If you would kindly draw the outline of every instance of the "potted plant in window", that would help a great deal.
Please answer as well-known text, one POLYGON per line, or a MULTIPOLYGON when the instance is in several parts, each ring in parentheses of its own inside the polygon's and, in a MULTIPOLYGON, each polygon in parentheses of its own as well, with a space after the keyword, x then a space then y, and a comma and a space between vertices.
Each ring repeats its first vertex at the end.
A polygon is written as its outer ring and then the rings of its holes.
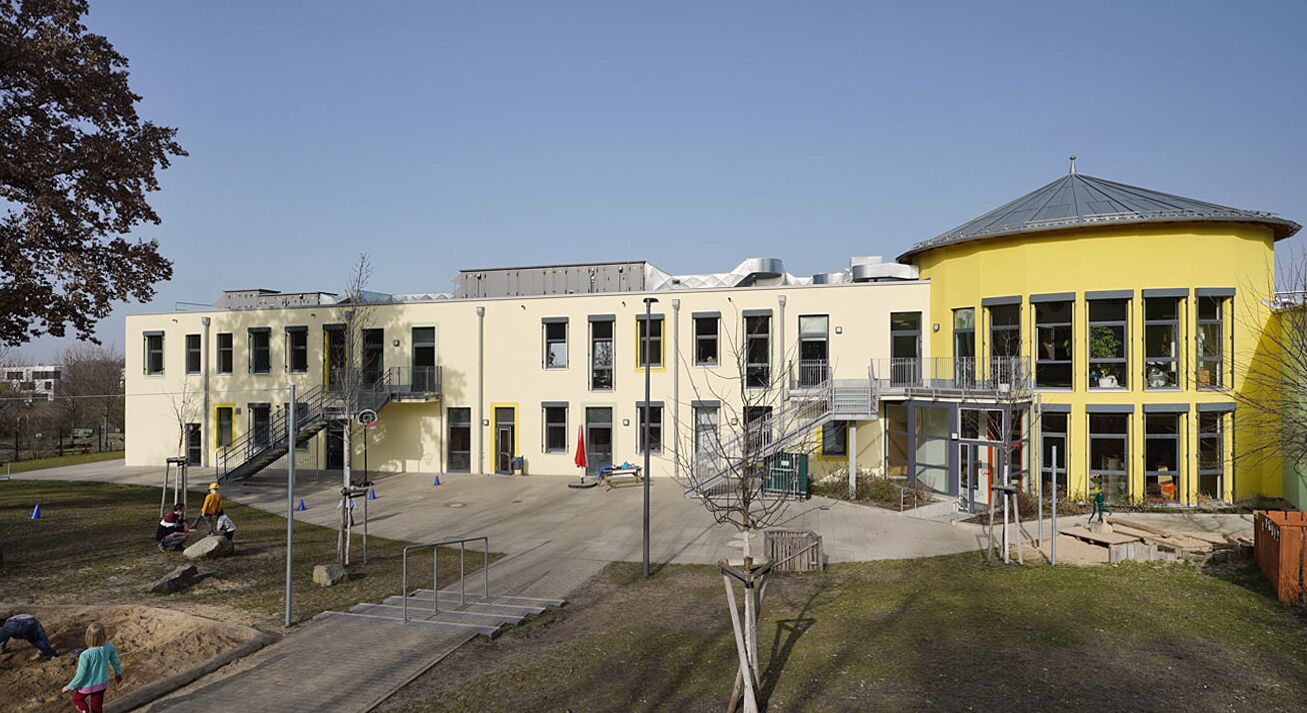
MULTIPOLYGON (((1120 356, 1122 343, 1114 330, 1107 327, 1093 327, 1090 333, 1090 359, 1108 359, 1120 356)), ((1113 388, 1118 386, 1117 378, 1112 369, 1101 366, 1091 366, 1089 376, 1091 388, 1113 388)))

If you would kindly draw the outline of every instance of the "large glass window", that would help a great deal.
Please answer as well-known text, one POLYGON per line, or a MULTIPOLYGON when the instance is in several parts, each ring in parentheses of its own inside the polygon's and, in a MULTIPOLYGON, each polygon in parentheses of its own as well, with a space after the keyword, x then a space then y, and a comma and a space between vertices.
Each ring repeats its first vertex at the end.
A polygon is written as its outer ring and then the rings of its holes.
POLYGON ((233 372, 234 355, 233 342, 233 335, 230 333, 219 333, 217 336, 217 372, 220 374, 229 374, 233 372))
POLYGON ((161 375, 164 371, 164 336, 162 332, 146 334, 144 340, 144 368, 146 375, 161 375))
POLYGON ((975 308, 968 307, 953 310, 954 368, 954 377, 959 387, 969 387, 974 385, 976 372, 975 365, 976 348, 975 329, 975 308))
POLYGON ((544 323, 545 363, 545 369, 565 369, 568 364, 567 335, 568 324, 564 320, 544 323))
POLYGON ((1198 319, 1196 338, 1197 370, 1196 381, 1198 388, 1219 388, 1223 386, 1224 342, 1224 299, 1217 297, 1199 297, 1197 301, 1198 319))
POLYGON ((637 368, 643 368, 647 365, 653 368, 661 368, 663 361, 663 319, 661 315, 653 315, 647 320, 641 315, 637 320, 637 368))
POLYGON ((595 390, 612 390, 614 386, 614 341, 613 336, 614 322, 610 320, 590 321, 591 350, 591 368, 590 389, 595 390))
POLYGON ((1198 484, 1199 494, 1217 500, 1224 500, 1224 413, 1199 413, 1198 456, 1199 480, 1198 484))
POLYGON ((886 473, 889 477, 906 478, 908 474, 908 453, 910 437, 907 431, 907 408, 905 404, 900 402, 885 402, 885 409, 885 453, 886 473))
POLYGON ((248 333, 249 345, 249 372, 257 374, 265 374, 270 373, 270 333, 268 328, 251 328, 248 333))
POLYGON ((770 315, 745 316, 746 346, 746 385, 751 388, 765 388, 770 385, 770 315))
POLYGON ((645 449, 645 423, 648 419, 648 436, 651 453, 660 453, 662 449, 662 440, 663 408, 662 403, 657 403, 648 405, 641 403, 637 405, 639 431, 638 436, 639 452, 643 453, 645 449))
POLYGON ((384 351, 385 345, 384 330, 380 328, 362 329, 362 379, 364 384, 375 384, 381 379, 384 368, 384 351))
POLYGON ((1156 501, 1179 501, 1180 428, 1180 415, 1172 413, 1145 414, 1145 492, 1147 500, 1156 501))
POLYGON ((1145 298, 1144 307, 1145 389, 1177 388, 1179 384, 1178 378, 1179 348, 1179 314, 1180 302, 1178 298, 1161 297, 1157 298, 1145 298))
POLYGON ((567 407, 559 405, 544 406, 545 452, 551 453, 566 452, 568 448, 567 439, 567 407))
POLYGON ((715 406, 699 405, 694 407, 694 453, 696 473, 700 476, 710 475, 713 468, 718 462, 721 455, 718 439, 719 435, 719 409, 715 406))
POLYGON ((829 349, 828 338, 829 319, 828 315, 801 315, 799 319, 799 368, 798 381, 801 386, 812 386, 826 382, 829 377, 829 349))
POLYGON ((848 456, 848 423, 843 421, 833 421, 822 425, 822 455, 829 457, 848 456))
POLYGON ((694 363, 698 366, 716 366, 719 362, 719 318, 715 316, 701 316, 694 318, 695 342, 695 352, 694 363))
POLYGON ((1017 304, 1010 305, 998 305, 989 307, 991 340, 991 356, 997 359, 1006 359, 1020 356, 1021 352, 1020 318, 1021 312, 1021 306, 1017 304))
POLYGON ((447 454, 448 463, 447 468, 449 472, 470 472, 471 458, 471 409, 467 407, 454 407, 447 410, 448 433, 447 454))
POLYGON ((1060 494, 1067 494, 1067 475, 1066 464, 1068 460, 1067 451, 1068 413, 1043 413, 1040 420, 1040 431, 1042 456, 1040 460, 1042 487, 1044 494, 1051 494, 1053 480, 1057 481, 1057 488, 1060 494))
POLYGON ((1071 388, 1073 375, 1072 323, 1073 303, 1069 301, 1035 303, 1034 307, 1036 326, 1036 357, 1035 382, 1037 387, 1048 388, 1071 388))
POLYGON ((231 445, 234 439, 234 408, 230 406, 218 406, 215 411, 217 426, 216 432, 217 444, 218 448, 225 448, 231 445))
POLYGON ((891 312, 890 317, 890 329, 891 353, 890 376, 891 386, 904 387, 920 385, 921 379, 921 312, 891 312))
POLYGON ((434 392, 437 386, 436 369, 436 331, 434 327, 415 327, 411 330, 412 387, 414 391, 427 392, 434 392))
POLYGON ((949 466, 950 435, 948 426, 950 409, 946 407, 922 406, 915 406, 915 480, 937 492, 948 492, 950 487, 949 466))
POLYGON ((1091 489, 1102 490, 1109 501, 1124 502, 1128 492, 1129 414, 1098 414, 1090 413, 1089 418, 1090 462, 1089 480, 1091 489))
POLYGON ((306 373, 308 369, 308 356, 307 352, 308 336, 307 327, 288 327, 286 331, 288 347, 288 363, 289 371, 293 373, 306 373))
POLYGON ((188 334, 185 339, 186 359, 185 361, 187 374, 195 374, 200 372, 202 366, 201 335, 197 334, 188 334))
POLYGON ((1122 389, 1129 387, 1127 366, 1128 348, 1128 321, 1129 299, 1091 300, 1088 305, 1089 317, 1089 389, 1122 389))

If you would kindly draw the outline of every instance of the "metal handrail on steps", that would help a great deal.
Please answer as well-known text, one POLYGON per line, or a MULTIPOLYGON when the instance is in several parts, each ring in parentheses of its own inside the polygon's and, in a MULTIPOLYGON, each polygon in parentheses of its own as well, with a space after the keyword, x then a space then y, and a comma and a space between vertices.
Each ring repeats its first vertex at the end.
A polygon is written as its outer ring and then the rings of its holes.
POLYGON ((483 600, 489 600, 489 579, 488 536, 454 539, 428 544, 410 545, 403 548, 402 555, 402 617, 404 622, 408 622, 408 606, 409 590, 407 586, 408 567, 407 558, 410 550, 431 548, 433 553, 433 601, 432 616, 438 613, 439 586, 438 581, 438 556, 439 548, 456 544, 460 546, 460 606, 466 604, 466 580, 465 557, 467 543, 479 541, 483 542, 483 559, 484 581, 483 600))

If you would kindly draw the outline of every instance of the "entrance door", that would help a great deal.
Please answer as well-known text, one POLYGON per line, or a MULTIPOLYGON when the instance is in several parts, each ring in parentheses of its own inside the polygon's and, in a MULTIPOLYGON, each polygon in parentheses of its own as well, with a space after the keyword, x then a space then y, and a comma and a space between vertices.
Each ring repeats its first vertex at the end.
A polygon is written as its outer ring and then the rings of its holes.
POLYGON ((916 386, 920 384, 921 366, 920 362, 921 344, 921 312, 903 312, 891 314, 891 367, 890 372, 891 386, 896 387, 916 386))
POLYGON ((193 466, 200 466, 202 458, 202 436, 201 425, 197 423, 187 424, 186 438, 187 446, 187 464, 193 466))
POLYGON ((329 424, 326 433, 326 470, 344 470, 344 425, 338 421, 329 424))
POLYGON ((328 390, 341 387, 338 371, 346 367, 346 335, 343 327, 324 327, 324 336, 323 365, 324 369, 323 382, 328 390))
POLYGON ((613 448, 612 409, 607 407, 586 407, 586 418, 587 474, 596 474, 601 466, 611 465, 613 448))
POLYGON ((503 474, 513 474, 512 462, 515 451, 515 409, 508 407, 496 407, 495 411, 496 433, 496 473, 503 474))
POLYGON ((986 508, 990 501, 990 496, 996 465, 997 449, 987 445, 963 442, 960 447, 959 494, 968 510, 973 512, 986 508))

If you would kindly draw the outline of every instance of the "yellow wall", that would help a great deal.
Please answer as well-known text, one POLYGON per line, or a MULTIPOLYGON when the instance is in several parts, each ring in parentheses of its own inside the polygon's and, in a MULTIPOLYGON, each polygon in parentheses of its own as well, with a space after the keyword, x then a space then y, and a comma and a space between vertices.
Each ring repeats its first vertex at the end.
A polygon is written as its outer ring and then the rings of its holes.
MULTIPOLYGON (((1143 404, 1188 403, 1191 411, 1182 417, 1181 502, 1193 502, 1196 496, 1197 403, 1232 401, 1232 393, 1197 389, 1194 383, 1196 364, 1194 341, 1197 317, 1193 288, 1235 288, 1236 294, 1225 313, 1225 358, 1234 360, 1234 388, 1241 388, 1247 360, 1256 354, 1269 311, 1263 302, 1273 291, 1273 242, 1270 228, 1239 224, 1161 224, 1084 229, 980 240, 932 249, 915 257, 922 278, 931 280, 931 315, 926 328, 934 355, 952 357, 952 309, 976 307, 977 357, 987 357, 989 321, 980 303, 984 297, 1022 296, 1022 355, 1032 355, 1035 329, 1030 294, 1074 292, 1073 390, 1040 390, 1043 402, 1071 405, 1068 470, 1073 494, 1087 492, 1088 444, 1086 406, 1092 404, 1133 404, 1136 408, 1130 422, 1130 491, 1134 499, 1143 493, 1143 404), (1134 290, 1129 316, 1129 391, 1089 391, 1086 290, 1134 290), (1191 295, 1181 303, 1181 390, 1143 390, 1143 289, 1186 288, 1191 295), (1230 328, 1234 330, 1232 355, 1230 351, 1230 328)), ((1226 497, 1242 498, 1254 494, 1279 495, 1281 482, 1278 464, 1228 461, 1231 444, 1237 437, 1241 451, 1248 445, 1235 425, 1235 439, 1227 426, 1226 497), (1236 492, 1228 492, 1234 467, 1236 492)))

